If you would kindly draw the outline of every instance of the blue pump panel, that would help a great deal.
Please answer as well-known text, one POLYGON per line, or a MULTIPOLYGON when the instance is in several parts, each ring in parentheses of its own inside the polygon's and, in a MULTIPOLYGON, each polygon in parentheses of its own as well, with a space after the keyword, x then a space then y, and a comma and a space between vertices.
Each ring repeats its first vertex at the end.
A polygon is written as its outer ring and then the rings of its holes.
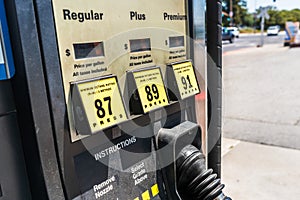
POLYGON ((0 0, 0 17, 1 21, 0 28, 0 80, 4 80, 9 79, 14 76, 15 70, 13 60, 12 52, 7 24, 6 17, 5 9, 4 8, 4 4, 3 0, 0 0))

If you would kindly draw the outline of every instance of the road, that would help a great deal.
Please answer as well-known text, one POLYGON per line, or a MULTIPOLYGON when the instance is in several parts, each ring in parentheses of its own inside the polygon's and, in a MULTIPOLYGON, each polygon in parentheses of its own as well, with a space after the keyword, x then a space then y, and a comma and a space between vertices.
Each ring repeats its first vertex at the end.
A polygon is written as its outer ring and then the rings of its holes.
POLYGON ((224 124, 223 128, 225 137, 258 143, 271 145, 295 149, 300 149, 300 80, 299 76, 300 72, 299 62, 300 48, 295 48, 283 47, 283 42, 284 34, 279 36, 265 37, 265 45, 258 49, 255 42, 259 39, 259 35, 241 35, 234 44, 224 44, 223 55, 223 118, 224 124))
MULTIPOLYGON (((256 47, 256 46, 261 44, 261 34, 259 33, 255 33, 257 34, 240 34, 240 37, 235 39, 234 42, 235 43, 229 43, 229 41, 224 41, 222 42, 223 48, 223 52, 225 52, 237 50, 250 47, 256 47)), ((268 35, 264 34, 264 45, 273 44, 282 44, 283 46, 283 42, 285 37, 285 32, 283 31, 281 31, 278 36, 266 36, 268 35)))

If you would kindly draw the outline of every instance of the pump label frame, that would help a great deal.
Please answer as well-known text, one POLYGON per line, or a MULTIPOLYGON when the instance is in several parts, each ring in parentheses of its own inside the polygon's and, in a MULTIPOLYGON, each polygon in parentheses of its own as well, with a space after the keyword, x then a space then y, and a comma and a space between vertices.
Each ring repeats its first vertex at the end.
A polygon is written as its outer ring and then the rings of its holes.
MULTIPOLYGON (((116 76, 109 76, 107 77, 102 77, 99 79, 91 81, 77 83, 77 87, 81 98, 82 106, 86 116, 89 126, 92 134, 96 132, 118 124, 128 120, 128 118, 125 107, 123 99, 121 95, 118 83, 116 76)), ((76 114, 77 109, 75 107, 75 112, 76 114)))
POLYGON ((144 113, 146 113, 159 108, 169 105, 169 103, 167 94, 162 76, 161 71, 159 67, 153 67, 155 68, 151 68, 135 71, 133 73, 134 79, 136 84, 143 110, 144 113))
POLYGON ((178 87, 178 91, 181 99, 185 99, 186 98, 200 93, 199 85, 198 84, 193 65, 191 61, 185 61, 187 62, 183 62, 171 64, 172 68, 174 72, 175 79, 178 87))

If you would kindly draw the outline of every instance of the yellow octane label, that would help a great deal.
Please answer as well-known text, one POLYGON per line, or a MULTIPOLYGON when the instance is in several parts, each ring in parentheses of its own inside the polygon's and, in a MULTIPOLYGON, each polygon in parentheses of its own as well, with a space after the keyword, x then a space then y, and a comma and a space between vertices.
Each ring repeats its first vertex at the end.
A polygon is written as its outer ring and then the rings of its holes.
POLYGON ((159 192, 158 185, 156 184, 151 187, 152 196, 155 197, 159 192))
POLYGON ((182 63, 173 65, 173 68, 175 76, 176 81, 179 89, 181 99, 197 94, 200 92, 196 77, 193 66, 191 62, 184 62, 186 63, 182 63))
POLYGON ((150 195, 148 190, 143 193, 142 194, 142 199, 145 200, 150 200, 150 195))
POLYGON ((158 68, 153 68, 155 69, 151 69, 135 72, 133 73, 134 77, 137 87, 144 113, 146 113, 152 110, 168 105, 168 100, 165 88, 160 69, 158 68))
POLYGON ((108 78, 102 79, 90 82, 82 83, 78 85, 79 90, 83 103, 84 108, 86 112, 89 124, 92 132, 98 131, 121 122, 127 120, 127 116, 117 82, 116 77, 110 77, 108 78))

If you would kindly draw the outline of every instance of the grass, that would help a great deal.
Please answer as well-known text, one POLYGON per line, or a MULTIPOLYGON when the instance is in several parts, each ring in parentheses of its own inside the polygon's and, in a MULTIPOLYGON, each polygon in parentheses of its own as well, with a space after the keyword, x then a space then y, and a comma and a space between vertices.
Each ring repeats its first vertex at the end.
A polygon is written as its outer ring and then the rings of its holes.
POLYGON ((248 28, 250 27, 246 28, 242 28, 240 29, 240 33, 257 33, 261 31, 259 30, 257 30, 253 28, 248 28))

